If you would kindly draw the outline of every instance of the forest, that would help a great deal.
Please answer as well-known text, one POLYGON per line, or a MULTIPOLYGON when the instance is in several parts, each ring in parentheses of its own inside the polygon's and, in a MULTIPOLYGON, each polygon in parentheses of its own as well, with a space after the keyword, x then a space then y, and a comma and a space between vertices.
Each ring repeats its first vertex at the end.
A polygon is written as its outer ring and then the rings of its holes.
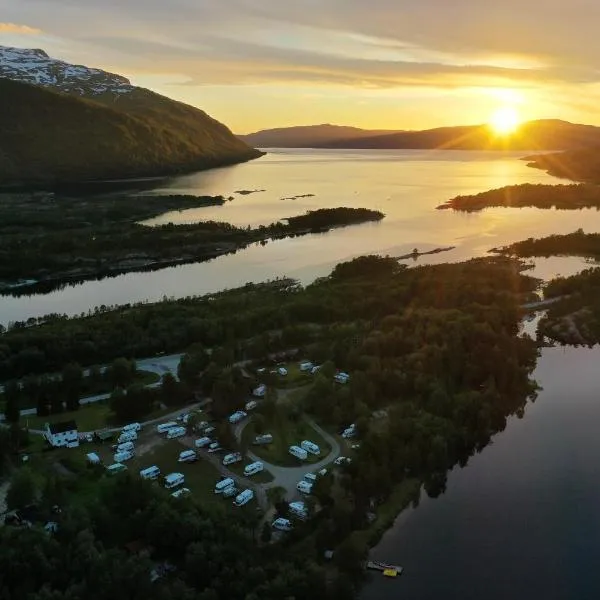
POLYGON ((534 257, 567 256, 577 256, 596 259, 600 256, 600 234, 592 233, 586 233, 581 229, 570 234, 560 235, 553 235, 538 239, 530 238, 499 249, 495 249, 494 251, 502 254, 516 256, 523 258, 534 257))
POLYGON ((186 225, 145 226, 138 222, 166 211, 224 203, 224 197, 167 196, 95 197, 84 199, 63 198, 51 195, 36 194, 22 196, 8 195, 0 196, 0 289, 13 289, 13 293, 27 292, 26 283, 32 284, 84 279, 175 264, 205 260, 243 248, 249 244, 320 231, 336 227, 383 219, 383 213, 367 209, 341 207, 314 211, 265 226, 250 228, 237 227, 223 222, 207 221, 186 225))
POLYGON ((464 195, 458 196, 437 207, 441 210, 446 209, 468 212, 474 212, 493 207, 521 208, 530 207, 542 209, 577 210, 585 208, 600 208, 600 187, 588 184, 554 185, 536 184, 520 184, 495 189, 472 195, 464 195))

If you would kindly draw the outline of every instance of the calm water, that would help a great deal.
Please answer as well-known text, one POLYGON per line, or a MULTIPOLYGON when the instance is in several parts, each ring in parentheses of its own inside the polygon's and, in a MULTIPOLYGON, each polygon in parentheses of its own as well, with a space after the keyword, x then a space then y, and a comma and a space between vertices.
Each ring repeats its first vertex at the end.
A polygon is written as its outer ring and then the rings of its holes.
POLYGON ((600 437, 597 432, 600 421, 599 375, 600 349, 544 349, 534 376, 544 389, 534 404, 530 404, 523 419, 512 418, 504 432, 496 436, 493 443, 472 459, 464 469, 457 468, 449 476, 446 494, 434 500, 424 497, 418 507, 404 512, 373 553, 376 558, 404 565, 405 573, 396 582, 376 576, 363 592, 363 600, 437 600, 444 598, 467 600, 568 600, 589 600, 600 598, 600 571, 598 567, 598 551, 600 542, 600 437))
POLYGON ((567 232, 583 227, 588 231, 600 231, 600 212, 595 210, 575 211, 493 209, 470 215, 435 210, 436 206, 458 194, 474 193, 509 184, 560 182, 541 171, 529 168, 513 153, 446 151, 399 151, 275 150, 259 160, 237 166, 176 178, 156 192, 233 195, 234 200, 221 207, 208 207, 164 215, 162 222, 192 222, 196 220, 217 219, 243 225, 268 223, 320 207, 353 206, 381 209, 388 216, 380 223, 372 223, 305 237, 283 240, 263 246, 256 245, 234 255, 224 256, 210 262, 169 268, 153 272, 131 274, 67 287, 45 295, 0 298, 0 323, 54 312, 77 314, 97 305, 108 305, 206 293, 279 276, 291 276, 305 282, 329 273, 336 263, 365 253, 404 254, 416 247, 422 250, 451 245, 456 246, 454 251, 421 258, 420 264, 454 261, 485 254, 490 248, 537 235, 567 232), (266 191, 243 196, 235 191, 256 189, 266 191), (313 197, 289 200, 282 198, 314 193, 313 197))

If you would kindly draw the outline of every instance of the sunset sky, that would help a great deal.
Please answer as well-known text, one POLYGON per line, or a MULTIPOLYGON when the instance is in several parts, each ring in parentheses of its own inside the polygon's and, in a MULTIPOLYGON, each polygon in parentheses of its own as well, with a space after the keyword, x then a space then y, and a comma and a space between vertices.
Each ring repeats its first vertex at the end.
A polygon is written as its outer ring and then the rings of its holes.
POLYGON ((204 109, 240 134, 269 127, 330 122, 369 128, 418 129, 442 125, 483 123, 498 109, 507 106, 516 108, 523 119, 551 117, 600 125, 600 34, 600 2, 594 0, 505 0, 495 3, 467 0, 0 0, 0 44, 42 48, 54 57, 127 75, 132 82, 204 109))

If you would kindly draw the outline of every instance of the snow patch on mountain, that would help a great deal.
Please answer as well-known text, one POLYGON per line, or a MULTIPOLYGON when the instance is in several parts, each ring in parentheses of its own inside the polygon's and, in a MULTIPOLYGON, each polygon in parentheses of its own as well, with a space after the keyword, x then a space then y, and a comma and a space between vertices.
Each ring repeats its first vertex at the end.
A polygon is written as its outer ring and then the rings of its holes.
POLYGON ((42 49, 28 49, 0 46, 0 77, 51 88, 66 92, 83 96, 93 96, 108 93, 123 94, 132 92, 135 88, 125 77, 80 65, 74 65, 49 57, 42 49))

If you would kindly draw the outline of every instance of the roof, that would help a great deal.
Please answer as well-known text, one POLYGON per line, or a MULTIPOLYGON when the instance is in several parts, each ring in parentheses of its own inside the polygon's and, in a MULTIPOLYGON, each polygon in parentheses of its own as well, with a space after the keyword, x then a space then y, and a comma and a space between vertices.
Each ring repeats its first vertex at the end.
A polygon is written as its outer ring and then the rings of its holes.
POLYGON ((66 421, 62 422, 49 424, 48 428, 51 434, 57 434, 64 433, 70 431, 77 430, 77 426, 75 420, 66 421))

